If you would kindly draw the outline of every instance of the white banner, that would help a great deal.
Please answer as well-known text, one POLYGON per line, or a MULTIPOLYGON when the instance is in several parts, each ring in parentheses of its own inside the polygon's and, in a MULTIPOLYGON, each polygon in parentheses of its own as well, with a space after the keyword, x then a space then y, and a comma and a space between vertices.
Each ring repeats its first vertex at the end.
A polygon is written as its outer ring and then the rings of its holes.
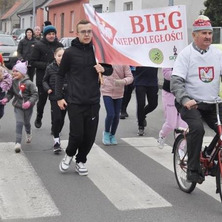
POLYGON ((95 47, 96 56, 99 62, 103 62, 111 64, 125 64, 135 66, 169 67, 172 67, 177 55, 187 44, 187 34, 186 11, 185 6, 173 6, 161 8, 154 8, 136 11, 130 11, 107 13, 97 13, 92 6, 88 4, 84 4, 84 9, 87 17, 93 26, 93 43, 95 47))

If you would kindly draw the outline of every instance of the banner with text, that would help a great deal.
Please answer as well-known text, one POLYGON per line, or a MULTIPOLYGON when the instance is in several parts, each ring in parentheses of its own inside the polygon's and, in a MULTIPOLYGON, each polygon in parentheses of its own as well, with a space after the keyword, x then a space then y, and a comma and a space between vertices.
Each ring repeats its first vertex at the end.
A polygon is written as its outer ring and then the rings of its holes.
POLYGON ((172 6, 161 8, 156 8, 134 11, 130 11, 107 13, 97 13, 93 7, 88 4, 84 4, 84 9, 87 17, 93 26, 93 43, 95 47, 95 54, 99 62, 103 62, 111 64, 125 64, 135 66, 169 67, 172 67, 177 55, 187 44, 187 34, 186 9, 184 5, 176 6, 172 6))

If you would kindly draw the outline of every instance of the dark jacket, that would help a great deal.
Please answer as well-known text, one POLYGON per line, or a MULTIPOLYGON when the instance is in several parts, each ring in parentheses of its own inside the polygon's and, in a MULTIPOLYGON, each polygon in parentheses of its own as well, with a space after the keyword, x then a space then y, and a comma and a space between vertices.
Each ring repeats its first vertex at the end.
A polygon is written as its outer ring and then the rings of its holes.
MULTIPOLYGON (((68 90, 68 95, 67 102, 76 104, 81 105, 91 105, 96 104, 100 102, 100 89, 99 76, 94 67, 96 64, 92 43, 84 44, 80 43, 79 39, 75 38, 72 42, 71 47, 65 50, 62 59, 59 72, 57 77, 56 88, 56 92, 57 100, 62 99, 62 93, 63 81, 66 74, 67 78, 68 90)), ((105 70, 104 75, 111 75, 113 71, 112 65, 102 64, 105 70)))
POLYGON ((158 68, 150 67, 136 67, 136 70, 134 74, 134 85, 137 86, 158 86, 158 68))
POLYGON ((36 43, 36 39, 34 38, 30 39, 30 40, 26 37, 24 38, 19 42, 17 50, 18 54, 18 56, 17 56, 19 60, 30 61, 32 51, 35 44, 36 43))
MULTIPOLYGON (((49 64, 46 69, 45 74, 43 78, 43 86, 45 91, 48 92, 49 89, 53 90, 51 91, 53 92, 49 94, 49 100, 57 100, 55 95, 55 91, 56 77, 59 71, 59 67, 56 62, 57 61, 53 61, 53 63, 49 64)), ((65 94, 67 86, 67 82, 65 79, 63 87, 63 94, 65 98, 65 94)))
POLYGON ((53 42, 48 42, 45 37, 44 38, 37 42, 34 47, 32 52, 31 59, 31 65, 36 68, 36 84, 38 85, 42 85, 42 81, 45 73, 46 66, 53 62, 54 58, 54 54, 55 50, 59 47, 63 47, 62 43, 58 42, 58 40, 56 40, 53 42))

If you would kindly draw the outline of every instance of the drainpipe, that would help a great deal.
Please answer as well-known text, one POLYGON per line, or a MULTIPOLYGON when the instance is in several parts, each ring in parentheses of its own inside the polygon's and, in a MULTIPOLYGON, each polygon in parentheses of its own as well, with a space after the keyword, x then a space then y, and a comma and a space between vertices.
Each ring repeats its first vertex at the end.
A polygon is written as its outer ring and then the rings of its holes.
POLYGON ((169 6, 173 6, 174 4, 174 0, 169 0, 169 6))

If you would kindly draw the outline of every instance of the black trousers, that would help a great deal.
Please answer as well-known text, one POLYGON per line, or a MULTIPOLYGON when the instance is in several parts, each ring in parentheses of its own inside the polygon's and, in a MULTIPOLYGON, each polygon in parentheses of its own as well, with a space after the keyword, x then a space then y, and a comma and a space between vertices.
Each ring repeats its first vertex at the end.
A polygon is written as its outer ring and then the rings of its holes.
POLYGON ((64 125, 64 123, 66 112, 68 110, 61 110, 58 105, 57 102, 57 101, 52 100, 50 101, 51 105, 51 110, 53 118, 52 126, 52 130, 54 137, 54 138, 58 138, 61 131, 64 125))
POLYGON ((28 66, 28 70, 27 73, 31 81, 33 81, 34 76, 35 72, 35 68, 30 66, 28 66))
POLYGON ((134 89, 134 84, 132 83, 130 84, 125 86, 124 89, 124 95, 122 101, 121 112, 126 112, 127 107, 131 99, 131 96, 134 89))
POLYGON ((37 104, 37 117, 40 119, 42 119, 45 105, 47 101, 48 95, 48 94, 44 89, 42 85, 37 85, 38 90, 38 94, 39 98, 37 104))
POLYGON ((158 103, 158 86, 136 86, 136 90, 137 106, 137 112, 138 126, 139 126, 143 127, 144 121, 146 117, 147 114, 153 111, 157 107, 158 103), (146 96, 147 98, 148 103, 146 106, 146 96))
MULTIPOLYGON (((199 171, 200 165, 200 152, 202 148, 203 137, 204 137, 205 132, 203 123, 203 119, 207 124, 207 125, 217 133, 217 128, 216 121, 217 123, 216 114, 216 109, 215 105, 211 104, 202 104, 198 105, 198 109, 193 109, 189 110, 186 108, 176 103, 176 106, 181 115, 181 118, 188 124, 189 128, 189 132, 187 136, 187 140, 188 162, 188 169, 195 171, 199 171)), ((222 107, 220 103, 220 117, 222 117, 222 107)), ((218 135, 215 136, 218 138, 218 135)))
POLYGON ((83 105, 69 104, 67 108, 68 110, 68 114, 70 122, 70 126, 69 139, 68 145, 66 149, 66 152, 68 156, 74 156, 78 150, 78 152, 76 156, 76 163, 81 162, 85 163, 87 160, 87 156, 91 149, 95 140, 96 135, 98 126, 100 104, 88 105, 83 105))

